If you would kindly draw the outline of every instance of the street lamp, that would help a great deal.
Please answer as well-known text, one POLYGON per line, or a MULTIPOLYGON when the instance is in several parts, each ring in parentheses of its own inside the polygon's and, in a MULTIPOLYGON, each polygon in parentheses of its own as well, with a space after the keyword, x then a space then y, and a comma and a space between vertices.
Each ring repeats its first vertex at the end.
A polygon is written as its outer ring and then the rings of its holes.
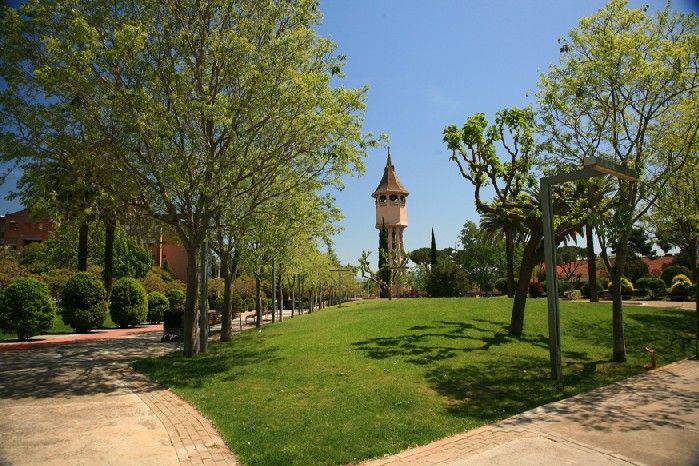
POLYGON ((599 176, 610 175, 630 181, 636 180, 637 176, 635 172, 617 164, 609 162, 598 157, 585 157, 583 161, 584 169, 540 178, 540 201, 543 215, 544 255, 546 271, 546 277, 548 309, 548 322, 551 375, 553 379, 560 381, 562 377, 562 369, 560 343, 560 315, 558 299, 558 289, 556 273, 556 249, 555 234, 553 224, 553 208, 551 198, 551 190, 554 185, 570 181, 580 180, 599 176))

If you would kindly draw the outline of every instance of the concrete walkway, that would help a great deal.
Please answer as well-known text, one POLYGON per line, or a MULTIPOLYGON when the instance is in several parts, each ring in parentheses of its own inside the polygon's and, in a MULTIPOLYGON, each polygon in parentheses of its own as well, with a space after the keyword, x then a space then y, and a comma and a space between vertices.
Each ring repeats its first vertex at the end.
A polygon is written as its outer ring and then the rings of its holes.
POLYGON ((624 464, 670 465, 699 465, 699 361, 685 360, 627 380, 558 402, 548 404, 502 421, 393 455, 363 463, 367 465, 395 465, 400 464, 423 465, 530 465, 565 464, 589 465, 624 464))
POLYGON ((155 465, 208 464, 237 464, 235 459, 211 423, 173 393, 156 385, 129 368, 128 364, 137 359, 164 354, 174 348, 174 343, 160 343, 161 331, 98 341, 90 340, 55 346, 18 350, 0 351, 0 464, 24 465, 47 464, 96 465, 114 464, 155 465))

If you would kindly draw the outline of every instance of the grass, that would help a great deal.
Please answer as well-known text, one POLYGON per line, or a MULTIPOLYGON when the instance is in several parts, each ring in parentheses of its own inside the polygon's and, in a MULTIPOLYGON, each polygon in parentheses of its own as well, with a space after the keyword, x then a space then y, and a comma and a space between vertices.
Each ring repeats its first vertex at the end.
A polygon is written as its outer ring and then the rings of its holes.
POLYGON ((228 344, 212 344, 209 353, 188 360, 178 353, 137 362, 134 367, 174 390, 212 419, 230 447, 245 464, 344 464, 401 450, 500 419, 522 411, 639 373, 648 359, 642 348, 647 345, 657 348, 660 365, 691 355, 690 344, 684 352, 674 337, 693 328, 693 312, 628 306, 625 311, 628 362, 611 364, 611 305, 561 302, 562 347, 565 379, 562 384, 550 381, 545 299, 528 300, 524 335, 519 339, 509 337, 503 329, 509 321, 510 301, 505 298, 467 299, 409 299, 362 302, 325 310, 241 334, 228 344))
MULTIPOLYGON (((64 323, 59 313, 55 315, 51 329, 42 334, 70 334, 75 333, 72 328, 64 323)), ((17 340, 17 335, 12 333, 4 333, 0 330, 0 341, 4 341, 17 340)), ((103 324, 100 328, 105 329, 116 328, 117 326, 111 319, 111 318, 108 314, 103 324)))

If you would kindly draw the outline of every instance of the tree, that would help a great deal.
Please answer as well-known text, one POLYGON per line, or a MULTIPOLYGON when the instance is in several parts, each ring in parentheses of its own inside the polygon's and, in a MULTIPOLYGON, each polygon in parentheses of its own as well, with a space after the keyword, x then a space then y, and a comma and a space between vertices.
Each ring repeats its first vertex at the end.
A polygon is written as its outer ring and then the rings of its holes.
POLYGON ((515 287, 515 281, 514 274, 517 249, 521 246, 522 234, 511 221, 507 217, 495 215, 487 212, 482 215, 480 224, 481 228, 490 233, 500 235, 504 238, 505 246, 506 270, 506 293, 509 298, 514 297, 515 287))
POLYGON ((434 233, 434 229, 432 227, 431 234, 430 259, 430 266, 433 267, 436 265, 437 261, 437 250, 435 237, 434 233))
POLYGON ((315 33, 320 16, 316 1, 265 2, 237 1, 131 2, 81 1, 69 3, 37 0, 21 5, 20 10, 6 9, 2 21, 4 58, 13 62, 5 77, 27 68, 41 79, 29 93, 20 93, 18 99, 32 100, 37 94, 67 102, 79 102, 73 116, 97 144, 100 155, 113 180, 111 195, 146 215, 172 227, 186 250, 188 266, 184 322, 184 353, 190 356, 198 351, 197 320, 199 252, 213 221, 226 205, 239 202, 262 185, 271 185, 290 168, 314 177, 335 179, 361 166, 365 140, 360 131, 365 89, 349 89, 331 84, 332 76, 340 76, 344 58, 334 56, 334 44, 315 33))
MULTIPOLYGON (((613 194, 610 207, 597 225, 602 257, 612 279, 613 315, 613 361, 624 361, 626 357, 624 339, 621 282, 633 227, 646 213, 667 182, 670 174, 678 172, 687 160, 686 151, 655 151, 653 140, 659 140, 665 130, 668 117, 674 116, 681 107, 696 104, 699 46, 696 14, 682 15, 671 12, 669 3, 652 18, 644 9, 627 9, 625 0, 613 0, 594 15, 583 18, 563 42, 560 64, 551 66, 539 81, 539 97, 543 126, 553 146, 554 163, 559 166, 567 164, 579 165, 584 156, 602 156, 639 173, 637 180, 609 179, 613 194), (612 264, 607 253, 608 245, 616 245, 616 256, 612 264)), ((692 147, 697 136, 696 111, 693 119, 684 120, 675 144, 680 147, 692 147)))
POLYGON ((456 260, 463 270, 466 278, 471 285, 477 285, 480 291, 490 292, 494 285, 495 281, 502 273, 506 267, 504 246, 503 242, 493 238, 491 234, 482 230, 473 221, 467 221, 460 233, 459 240, 463 249, 456 254, 456 260))
POLYGON ((569 246, 567 245, 558 247, 556 254, 557 264, 561 271, 563 280, 570 281, 579 278, 582 265, 581 259, 584 258, 587 252, 585 248, 574 246, 569 246))
MULTIPOLYGON (((502 218, 522 231, 525 238, 516 290, 512 306, 512 313, 509 333, 515 336, 521 335, 524 323, 524 313, 530 279, 534 268, 543 258, 543 227, 534 171, 534 160, 537 150, 534 139, 535 119, 532 108, 511 108, 498 111, 494 124, 490 126, 484 114, 478 113, 470 117, 461 129, 451 125, 444 130, 444 141, 452 152, 451 160, 455 162, 462 176, 475 186, 475 205, 481 215, 487 214, 502 218), (486 186, 491 186, 496 196, 492 201, 484 201, 481 192, 486 186), (508 157, 504 163, 496 153, 496 144, 501 145, 508 157)), ((554 209, 562 214, 557 217, 556 236, 559 240, 580 230, 582 204, 591 201, 582 186, 571 187, 566 185, 557 187, 554 191, 554 209)))
POLYGON ((380 295, 382 298, 391 297, 391 278, 392 276, 390 252, 388 242, 388 236, 385 224, 382 224, 379 235, 379 249, 378 268, 377 275, 380 280, 376 282, 380 287, 380 295))
POLYGON ((408 253, 408 257, 409 257, 411 261, 418 265, 422 266, 426 266, 430 264, 431 260, 431 248, 427 247, 422 247, 424 248, 419 248, 412 251, 408 253))
POLYGON ((461 268, 452 258, 446 255, 441 255, 438 259, 434 267, 431 268, 427 278, 427 290, 432 297, 452 297, 462 295, 466 288, 466 276, 461 268))

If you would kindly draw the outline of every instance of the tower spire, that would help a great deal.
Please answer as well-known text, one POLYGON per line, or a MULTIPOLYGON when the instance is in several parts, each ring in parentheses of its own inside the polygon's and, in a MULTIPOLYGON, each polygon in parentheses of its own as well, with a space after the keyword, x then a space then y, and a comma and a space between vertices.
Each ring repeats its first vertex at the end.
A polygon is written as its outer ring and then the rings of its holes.
POLYGON ((387 160, 386 167, 393 167, 391 159, 390 146, 387 146, 387 160))

